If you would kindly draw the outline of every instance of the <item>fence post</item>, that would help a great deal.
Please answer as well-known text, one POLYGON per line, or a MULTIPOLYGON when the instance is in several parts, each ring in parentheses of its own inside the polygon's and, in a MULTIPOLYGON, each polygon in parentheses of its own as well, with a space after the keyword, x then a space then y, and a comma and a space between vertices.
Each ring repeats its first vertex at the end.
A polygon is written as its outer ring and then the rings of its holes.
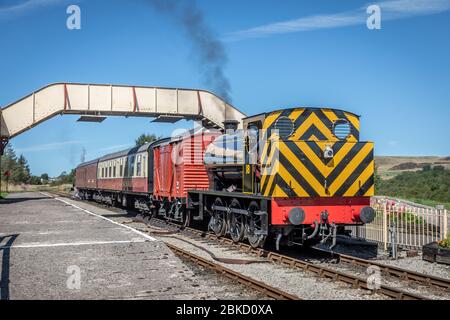
POLYGON ((436 213, 438 217, 439 234, 440 235, 436 237, 436 240, 441 240, 446 238, 447 234, 447 213, 445 208, 444 205, 436 205, 435 207, 436 209, 436 213))
POLYGON ((448 233, 448 212, 445 208, 443 211, 443 216, 444 214, 443 218, 444 230, 444 238, 447 237, 448 233))
POLYGON ((388 241, 388 232, 387 213, 387 201, 385 201, 383 205, 383 237, 384 247, 384 251, 387 251, 388 241))

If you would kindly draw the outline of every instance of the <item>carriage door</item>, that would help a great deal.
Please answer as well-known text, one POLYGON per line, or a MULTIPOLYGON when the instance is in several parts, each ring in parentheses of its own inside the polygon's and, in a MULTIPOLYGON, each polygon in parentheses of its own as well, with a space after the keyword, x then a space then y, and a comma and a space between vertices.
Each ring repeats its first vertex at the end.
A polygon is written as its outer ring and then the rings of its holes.
POLYGON ((262 122, 258 121, 249 123, 244 135, 244 154, 243 177, 243 193, 253 194, 257 192, 256 183, 256 172, 258 155, 259 139, 259 134, 262 122))

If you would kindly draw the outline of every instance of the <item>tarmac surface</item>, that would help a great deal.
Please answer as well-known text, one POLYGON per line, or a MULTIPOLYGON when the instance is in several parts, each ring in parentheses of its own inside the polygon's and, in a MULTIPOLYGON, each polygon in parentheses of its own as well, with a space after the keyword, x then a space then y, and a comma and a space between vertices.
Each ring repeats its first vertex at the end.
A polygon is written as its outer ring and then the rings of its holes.
POLYGON ((0 241, 1 299, 188 299, 198 297, 198 285, 193 278, 193 272, 161 242, 150 236, 113 221, 60 199, 54 199, 39 193, 12 194, 0 202, 0 241))

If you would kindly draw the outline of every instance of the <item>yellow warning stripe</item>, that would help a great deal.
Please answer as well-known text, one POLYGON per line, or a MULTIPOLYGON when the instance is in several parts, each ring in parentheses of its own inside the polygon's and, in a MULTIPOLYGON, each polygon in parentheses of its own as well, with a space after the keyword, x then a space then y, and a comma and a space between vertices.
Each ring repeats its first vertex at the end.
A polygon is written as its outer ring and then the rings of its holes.
POLYGON ((344 113, 348 119, 358 132, 360 131, 360 126, 359 119, 355 116, 346 112, 344 112, 344 113))
POLYGON ((278 173, 288 185, 290 185, 293 190, 298 197, 306 197, 310 195, 302 188, 302 187, 292 176, 286 168, 280 163, 279 164, 279 169, 278 173))
MULTIPOLYGON (((282 142, 280 142, 280 151, 300 174, 301 174, 313 189, 319 194, 324 194, 324 187, 308 169, 304 165, 297 157, 296 155, 292 153, 290 149, 282 142)), ((282 175, 283 179, 285 177, 282 175)))
POLYGON ((281 115, 281 111, 279 111, 274 113, 273 113, 266 117, 264 122, 263 129, 269 129, 275 120, 281 115))
POLYGON ((280 185, 276 185, 274 189, 274 196, 278 197, 282 197, 286 198, 288 197, 286 193, 278 186, 280 185))
MULTIPOLYGON (((265 188, 265 191, 263 195, 269 195, 274 179, 278 170, 280 166, 279 167, 279 162, 277 158, 274 163, 272 168, 274 169, 270 171, 271 174, 264 175, 269 177, 269 179, 265 188)), ((262 182, 261 185, 264 186, 264 182, 262 182)))
POLYGON ((373 169, 374 163, 373 159, 370 163, 363 171, 360 175, 346 192, 343 196, 352 196, 356 194, 357 194, 360 189, 361 186, 372 176, 373 176, 374 171, 373 169))
POLYGON ((367 191, 364 195, 365 196, 373 196, 375 193, 374 185, 372 185, 367 191))
POLYGON ((352 173, 364 159, 372 150, 372 145, 368 143, 363 146, 363 147, 358 153, 350 162, 329 187, 330 194, 334 194, 348 178, 352 173))
POLYGON ((298 140, 313 124, 328 140, 333 140, 333 136, 331 134, 331 130, 325 126, 325 124, 319 119, 315 113, 311 113, 311 115, 296 129, 295 133, 290 137, 294 140, 298 140))

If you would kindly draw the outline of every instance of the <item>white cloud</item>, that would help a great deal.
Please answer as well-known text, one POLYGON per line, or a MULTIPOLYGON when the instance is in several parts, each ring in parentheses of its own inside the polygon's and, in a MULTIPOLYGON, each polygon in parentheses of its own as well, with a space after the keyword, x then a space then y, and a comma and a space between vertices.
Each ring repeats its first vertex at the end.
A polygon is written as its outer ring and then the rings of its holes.
POLYGON ((71 145, 76 145, 88 143, 91 143, 91 141, 86 141, 75 140, 71 141, 57 142, 50 143, 31 146, 32 147, 18 148, 16 149, 16 153, 21 153, 28 152, 26 153, 34 152, 47 151, 51 150, 60 149, 66 146, 71 145))
POLYGON ((17 4, 8 6, 0 6, 0 19, 13 18, 18 15, 21 14, 44 7, 61 4, 64 3, 68 3, 68 0, 23 0, 17 4))
POLYGON ((253 38, 266 37, 271 35, 298 32, 344 27, 365 24, 368 16, 366 9, 369 5, 375 4, 381 7, 381 17, 382 21, 393 20, 418 16, 436 14, 450 10, 450 0, 393 0, 370 3, 363 7, 353 10, 332 14, 314 15, 286 21, 278 22, 226 34, 224 41, 232 41, 253 38))

